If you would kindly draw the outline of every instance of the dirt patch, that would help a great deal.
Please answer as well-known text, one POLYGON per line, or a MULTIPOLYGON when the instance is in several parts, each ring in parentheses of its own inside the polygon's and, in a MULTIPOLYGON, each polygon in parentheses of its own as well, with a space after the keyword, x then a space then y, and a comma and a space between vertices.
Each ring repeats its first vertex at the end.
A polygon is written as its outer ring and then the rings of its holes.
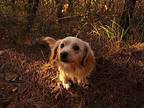
MULTIPOLYGON (((41 108, 58 108, 93 108, 98 107, 103 108, 107 107, 110 108, 114 107, 119 108, 117 107, 127 108, 131 107, 138 108, 144 106, 144 63, 144 49, 143 44, 137 44, 127 48, 122 48, 118 50, 114 53, 105 53, 105 51, 100 50, 93 47, 96 56, 96 67, 91 76, 89 80, 91 85, 88 89, 82 88, 75 85, 71 90, 67 91, 62 88, 59 88, 59 85, 57 83, 57 69, 54 67, 48 64, 48 60, 50 52, 49 47, 41 45, 35 44, 26 44, 24 45, 16 46, 12 49, 5 50, 0 56, 0 106, 3 108, 36 108, 34 107, 41 108), (106 55, 104 56, 97 56, 99 55, 106 55)), ((90 44, 94 43, 92 40, 90 44)), ((103 47, 103 50, 106 48, 108 47, 103 47)))

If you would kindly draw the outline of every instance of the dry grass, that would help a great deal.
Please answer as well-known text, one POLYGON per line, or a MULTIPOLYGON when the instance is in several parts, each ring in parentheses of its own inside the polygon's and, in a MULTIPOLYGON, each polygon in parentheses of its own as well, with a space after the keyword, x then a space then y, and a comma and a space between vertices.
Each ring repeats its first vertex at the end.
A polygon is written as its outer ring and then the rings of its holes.
POLYGON ((62 88, 58 85, 56 72, 57 72, 56 68, 48 64, 49 47, 43 46, 36 43, 31 45, 30 44, 26 46, 26 44, 21 45, 12 49, 7 50, 2 54, 0 56, 0 70, 1 76, 0 91, 1 99, 0 97, 2 107, 15 108, 23 107, 24 108, 31 108, 35 107, 42 108, 56 107, 61 108, 65 108, 69 107, 74 108, 82 108, 87 107, 91 108, 98 107, 104 108, 107 107, 111 108, 112 107, 133 107, 135 108, 143 106, 143 101, 144 95, 143 94, 144 82, 143 84, 144 78, 143 74, 144 70, 144 45, 140 43, 129 47, 125 47, 122 43, 122 47, 117 48, 112 41, 104 39, 98 40, 91 34, 91 36, 83 38, 83 40, 90 41, 91 44, 96 43, 95 47, 93 46, 96 57, 97 65, 96 63, 96 68, 91 76, 89 80, 90 80, 91 86, 87 89, 82 88, 75 85, 71 90, 67 91, 62 88), (4 75, 2 78, 2 74, 4 75))
MULTIPOLYGON (((143 40, 144 30, 143 17, 144 15, 142 11, 144 4, 142 0, 137 2, 133 20, 130 26, 129 38, 127 42, 123 42, 122 38, 126 32, 120 27, 118 23, 123 7, 123 1, 116 0, 112 0, 111 5, 109 1, 103 0, 99 2, 94 2, 90 7, 90 15, 88 16, 84 5, 81 5, 77 3, 74 4, 74 16, 79 16, 68 19, 61 20, 61 23, 58 23, 55 13, 55 6, 53 0, 51 0, 46 4, 46 0, 40 2, 39 9, 34 24, 30 33, 25 31, 27 21, 26 20, 27 14, 25 8, 26 0, 21 1, 17 1, 16 5, 18 9, 16 11, 12 11, 7 1, 1 3, 0 6, 0 20, 0 90, 0 107, 3 108, 67 108, 113 108, 111 107, 120 108, 144 108, 144 45, 143 40), (57 80, 57 69, 48 63, 50 52, 48 45, 42 45, 35 40, 39 39, 42 36, 52 36, 57 39, 66 37, 67 36, 76 36, 90 43, 95 54, 97 63, 93 72, 89 80, 91 85, 88 89, 74 85, 71 90, 67 91, 62 88, 57 80), (6 6, 3 10, 1 6, 6 6)), ((65 11, 64 15, 67 15, 66 10, 65 11)))

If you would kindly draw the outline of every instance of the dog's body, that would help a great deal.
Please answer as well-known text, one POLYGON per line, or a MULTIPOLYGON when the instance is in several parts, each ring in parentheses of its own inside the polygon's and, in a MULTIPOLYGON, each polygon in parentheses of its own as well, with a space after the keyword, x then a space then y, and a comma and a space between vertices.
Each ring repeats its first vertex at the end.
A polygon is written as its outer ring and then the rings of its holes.
POLYGON ((50 62, 52 63, 56 63, 57 66, 59 71, 59 80, 61 81, 64 88, 69 89, 70 87, 70 81, 74 82, 72 83, 83 84, 88 84, 87 77, 89 76, 95 65, 95 58, 93 52, 90 47, 88 43, 81 40, 75 37, 67 37, 63 39, 61 39, 57 41, 55 39, 48 37, 46 37, 45 40, 46 41, 48 42, 51 48, 51 53, 50 62))

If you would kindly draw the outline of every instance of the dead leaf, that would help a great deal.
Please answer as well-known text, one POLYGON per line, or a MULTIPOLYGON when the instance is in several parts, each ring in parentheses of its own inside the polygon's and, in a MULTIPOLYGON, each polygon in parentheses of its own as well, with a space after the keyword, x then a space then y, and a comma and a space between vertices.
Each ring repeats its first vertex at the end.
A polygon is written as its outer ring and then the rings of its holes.
POLYGON ((0 53, 1 56, 5 51, 6 50, 1 50, 0 53))
POLYGON ((5 76, 5 80, 8 81, 15 81, 18 77, 19 76, 15 73, 6 73, 5 76))
POLYGON ((12 92, 16 92, 18 88, 16 87, 12 89, 12 92))

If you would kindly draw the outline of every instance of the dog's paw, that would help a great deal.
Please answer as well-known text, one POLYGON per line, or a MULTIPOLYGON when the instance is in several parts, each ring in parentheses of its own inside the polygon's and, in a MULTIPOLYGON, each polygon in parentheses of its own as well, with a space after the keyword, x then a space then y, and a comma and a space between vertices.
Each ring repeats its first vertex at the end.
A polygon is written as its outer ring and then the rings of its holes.
POLYGON ((63 84, 63 87, 67 90, 69 90, 71 86, 71 83, 65 83, 67 84, 63 84))

